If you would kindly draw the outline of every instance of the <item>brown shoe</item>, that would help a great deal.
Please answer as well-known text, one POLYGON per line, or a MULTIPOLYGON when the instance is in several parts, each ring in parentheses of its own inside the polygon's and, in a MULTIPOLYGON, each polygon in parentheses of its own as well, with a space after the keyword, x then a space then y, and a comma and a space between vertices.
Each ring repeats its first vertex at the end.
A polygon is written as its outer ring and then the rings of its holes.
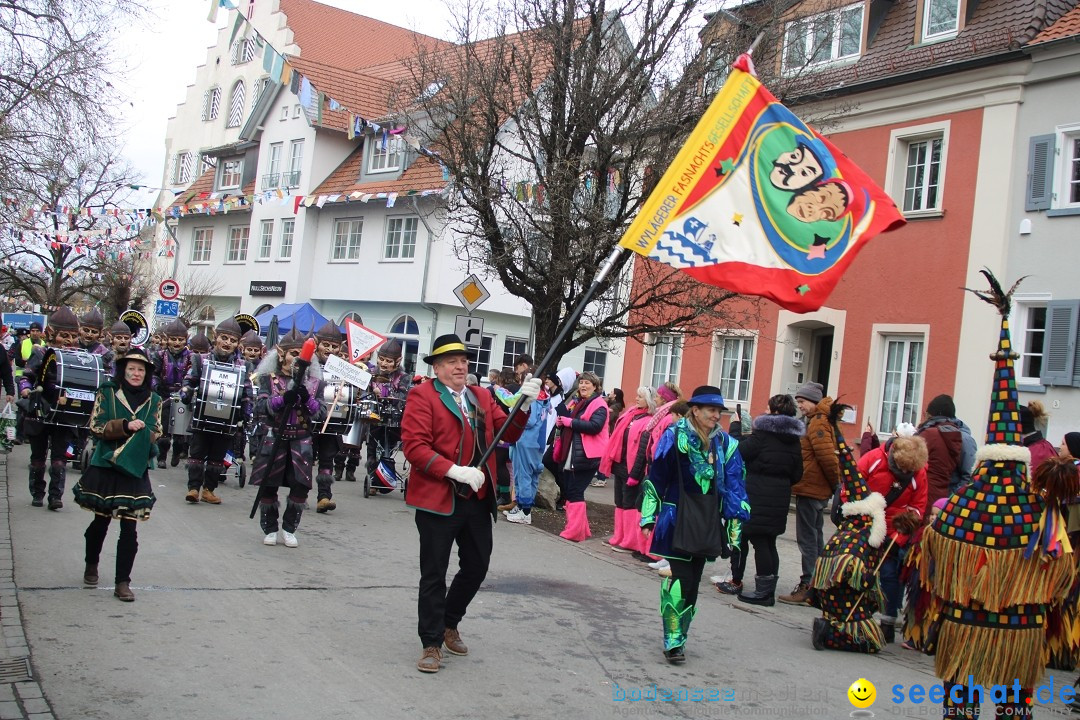
POLYGON ((98 570, 98 566, 95 562, 94 564, 87 563, 85 567, 83 581, 85 586, 97 586, 99 579, 98 570))
POLYGON ((190 489, 187 493, 185 497, 186 501, 190 503, 199 503, 199 491, 194 489, 190 489))
POLYGON ((497 506, 497 510, 501 512, 504 511, 511 511, 518 506, 516 501, 511 501, 505 504, 501 504, 497 506))
POLYGON ((203 488, 201 492, 200 498, 202 502, 216 505, 222 503, 220 497, 216 496, 213 491, 206 488, 203 488))
POLYGON ((468 647, 463 643, 459 631, 455 629, 446 628, 444 632, 444 645, 449 653, 460 656, 466 656, 468 653, 468 647))
POLYGON ((317 513, 324 513, 336 509, 336 503, 328 498, 323 498, 318 500, 317 507, 317 513))
POLYGON ((427 673, 435 673, 439 671, 442 655, 440 647, 425 647, 421 658, 417 664, 417 669, 422 672, 427 673))
POLYGON ((789 595, 783 595, 779 596, 778 600, 783 603, 797 605, 808 605, 810 589, 807 584, 800 582, 792 591, 789 595))
POLYGON ((123 581, 121 582, 117 582, 114 591, 114 596, 124 602, 135 602, 135 596, 131 590, 130 587, 129 581, 123 581))

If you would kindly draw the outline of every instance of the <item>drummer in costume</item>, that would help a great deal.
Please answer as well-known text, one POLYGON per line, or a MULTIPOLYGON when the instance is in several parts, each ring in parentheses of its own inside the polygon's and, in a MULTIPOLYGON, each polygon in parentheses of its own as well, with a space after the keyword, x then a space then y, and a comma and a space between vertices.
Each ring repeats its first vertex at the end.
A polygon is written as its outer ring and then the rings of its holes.
MULTIPOLYGON (((490 455, 483 469, 475 466, 497 430, 506 422, 507 414, 488 392, 476 392, 466 386, 468 354, 464 344, 455 334, 437 337, 431 354, 423 360, 434 367, 436 379, 413 387, 405 408, 401 429, 405 456, 412 468, 406 491, 406 504, 416 509, 415 522, 420 536, 420 576, 418 607, 418 630, 424 650, 416 668, 424 673, 439 671, 443 645, 452 654, 465 655, 469 652, 457 628, 486 575, 492 550, 492 522, 497 513, 494 454, 490 455), (448 591, 445 579, 454 542, 458 545, 459 569, 448 591)), ((519 438, 529 418, 529 408, 540 392, 540 378, 526 380, 519 392, 525 398, 519 412, 514 415, 503 438, 512 443, 519 438)))
POLYGON ((161 432, 161 399, 151 388, 153 365, 141 348, 134 348, 117 358, 115 376, 105 381, 99 389, 91 415, 90 431, 98 440, 90 464, 73 488, 76 503, 96 515, 86 530, 84 585, 97 586, 99 557, 112 519, 120 520, 120 530, 117 542, 114 596, 130 603, 136 599, 130 588, 130 575, 138 548, 136 521, 148 519, 155 500, 151 487, 147 469, 157 449, 155 443, 161 432))
POLYGON ((1031 717, 1033 688, 1041 682, 1051 645, 1060 645, 1068 625, 1053 621, 1074 578, 1075 565, 1059 504, 1077 489, 1074 469, 1061 474, 1050 459, 1036 470, 1030 467, 1031 454, 1023 442, 1014 364, 1017 355, 1012 349, 1008 320, 1014 286, 1006 293, 989 271, 982 271, 992 289, 974 293, 997 308, 1001 316, 997 351, 990 356, 995 366, 986 444, 978 450, 973 481, 949 497, 940 515, 925 528, 917 561, 921 586, 931 597, 928 609, 919 619, 926 641, 935 651, 935 670, 945 689, 944 717, 977 717, 982 697, 963 685, 978 684, 988 692, 993 685, 1006 685, 1007 697, 985 697, 985 701, 997 703, 997 717, 1031 717))
POLYGON ((298 548, 297 531, 312 483, 313 447, 313 428, 325 418, 326 407, 321 399, 323 387, 319 362, 315 357, 307 368, 300 356, 305 339, 294 327, 261 362, 255 377, 257 396, 255 407, 256 421, 267 428, 268 432, 253 464, 251 483, 259 487, 258 500, 259 519, 266 545, 278 544, 279 516, 278 489, 284 486, 288 492, 285 511, 281 516, 281 539, 287 547, 298 548))
MULTIPOLYGON (((316 481, 318 497, 317 512, 324 513, 336 509, 336 503, 332 498, 332 483, 334 479, 334 462, 342 447, 341 434, 316 432, 314 439, 315 454, 317 461, 317 470, 316 481)), ((324 365, 329 356, 338 354, 342 345, 343 337, 337 326, 330 320, 315 332, 316 352, 320 365, 324 365)))
MULTIPOLYGON (((402 354, 402 344, 392 338, 379 347, 375 363, 369 365, 369 371, 373 377, 368 389, 370 394, 377 400, 392 399, 400 400, 399 407, 403 404, 412 383, 412 379, 401 366, 402 354)), ((401 439, 401 428, 385 424, 385 418, 382 423, 369 431, 367 447, 367 473, 374 485, 375 471, 381 459, 372 435, 377 432, 385 453, 395 447, 401 439)), ((392 471, 396 468, 393 457, 389 457, 385 459, 392 471)))
MULTIPOLYGON (((357 445, 347 445, 343 442, 340 450, 335 460, 334 477, 335 481, 341 481, 344 473, 344 480, 351 482, 357 481, 355 472, 360 463, 362 452, 362 444, 366 441, 370 428, 369 423, 363 421, 360 425, 359 441, 357 445)), ((343 360, 350 361, 347 345, 343 343, 338 354, 343 360)), ((352 363, 356 366, 368 369, 367 360, 368 356, 364 356, 352 363)))
POLYGON ((79 347, 88 352, 104 356, 108 349, 101 341, 104 327, 104 319, 101 312, 94 306, 80 317, 80 332, 79 347))
MULTIPOLYGON (((214 432, 192 429, 187 463, 188 479, 186 501, 192 503, 220 504, 221 500, 214 492, 225 475, 224 457, 234 442, 233 428, 225 432, 214 432)), ((185 377, 181 398, 185 405, 193 407, 207 365, 211 362, 240 368, 240 421, 248 421, 252 412, 252 387, 246 372, 246 363, 236 353, 242 330, 236 320, 230 317, 217 326, 212 350, 204 357, 193 357, 189 370, 185 377)))
POLYGON ((672 575, 661 582, 660 609, 664 632, 664 657, 672 664, 685 662, 684 648, 692 619, 697 612, 696 599, 705 563, 721 555, 724 546, 737 547, 740 542, 741 522, 750 519, 750 509, 744 483, 744 465, 738 450, 738 442, 726 434, 719 425, 721 412, 726 410, 720 389, 713 386, 699 386, 687 401, 691 411, 669 427, 660 438, 643 492, 641 527, 651 531, 650 553, 668 558, 672 575), (675 545, 676 533, 684 547, 675 545), (725 536, 721 518, 727 521, 725 536), (692 542, 696 547, 685 547, 692 542))
MULTIPOLYGON (((105 372, 109 376, 114 375, 116 363, 116 359, 124 356, 131 347, 132 331, 125 323, 118 321, 110 328, 111 341, 110 342, 111 346, 107 352, 103 354, 103 363, 105 372)), ((148 358, 153 359, 148 353, 148 358)))
MULTIPOLYGON (((29 438, 31 447, 29 485, 33 507, 44 506, 46 487, 44 478, 47 457, 49 461, 48 507, 51 511, 63 508, 62 497, 64 492, 69 448, 75 440, 75 428, 48 422, 46 418, 36 417, 32 411, 24 420, 24 432, 29 438)), ((45 357, 45 347, 35 346, 27 362, 20 383, 20 395, 34 405, 37 399, 53 407, 64 401, 52 380, 42 376, 45 357), (39 397, 31 398, 32 393, 39 397)), ((50 347, 70 350, 78 349, 79 340, 79 320, 69 308, 63 306, 50 315, 48 324, 50 347)))
MULTIPOLYGON (((249 330, 240 339, 240 349, 247 368, 247 376, 254 384, 254 376, 259 364, 264 357, 265 346, 262 339, 255 330, 249 330)), ((260 438, 259 426, 238 429, 236 443, 234 443, 234 455, 239 458, 243 457, 248 435, 249 432, 253 438, 250 452, 253 457, 260 438)))
POLYGON ((170 466, 176 467, 182 457, 187 457, 188 439, 186 435, 171 435, 171 421, 173 396, 179 394, 191 362, 191 352, 188 348, 188 328, 180 319, 169 322, 161 331, 165 339, 165 345, 159 354, 155 369, 157 379, 156 390, 162 400, 162 412, 165 419, 165 431, 158 440, 158 454, 157 467, 163 469, 171 446, 174 448, 170 466))

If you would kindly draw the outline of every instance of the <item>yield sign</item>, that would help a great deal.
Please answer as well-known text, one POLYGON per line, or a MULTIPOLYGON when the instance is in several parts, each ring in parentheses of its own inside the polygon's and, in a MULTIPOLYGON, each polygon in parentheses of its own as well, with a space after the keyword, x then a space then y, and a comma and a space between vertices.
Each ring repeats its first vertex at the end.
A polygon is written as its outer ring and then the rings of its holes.
POLYGON ((355 362, 368 353, 386 341, 386 337, 381 335, 348 317, 345 321, 346 331, 346 338, 348 345, 350 362, 355 362))

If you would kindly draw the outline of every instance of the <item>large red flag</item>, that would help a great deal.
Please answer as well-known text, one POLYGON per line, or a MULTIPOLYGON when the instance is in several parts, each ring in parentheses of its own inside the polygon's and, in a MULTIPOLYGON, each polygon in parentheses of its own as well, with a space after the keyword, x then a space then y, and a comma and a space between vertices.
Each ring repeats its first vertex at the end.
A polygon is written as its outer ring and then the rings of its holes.
POLYGON ((901 226, 905 221, 891 199, 846 156, 777 101, 754 76, 748 55, 738 59, 725 83, 619 243, 624 247, 683 271, 702 281, 745 294, 767 297, 793 312, 809 312, 821 307, 860 248, 876 234, 901 226))

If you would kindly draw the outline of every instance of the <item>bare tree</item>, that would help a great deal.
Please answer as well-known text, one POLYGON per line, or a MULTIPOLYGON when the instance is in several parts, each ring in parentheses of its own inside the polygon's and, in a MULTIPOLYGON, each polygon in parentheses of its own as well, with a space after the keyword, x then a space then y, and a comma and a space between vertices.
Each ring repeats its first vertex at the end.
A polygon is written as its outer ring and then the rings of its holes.
POLYGON ((183 292, 180 317, 189 327, 198 322, 206 319, 205 312, 209 307, 212 311, 212 299, 221 292, 224 282, 220 276, 200 268, 193 268, 178 280, 183 292))
MULTIPOLYGON (((434 53, 418 50, 408 86, 401 89, 399 109, 413 118, 425 117, 424 141, 437 149, 453 183, 447 222, 456 231, 458 255, 476 271, 499 280, 510 293, 532 304, 538 353, 552 346, 562 320, 574 307, 694 125, 708 63, 684 28, 700 18, 704 3, 687 0, 639 0, 617 5, 603 0, 504 0, 495 11, 466 3, 457 13, 458 49, 434 53)), ((628 257, 623 257, 576 329, 556 350, 557 357, 593 338, 617 338, 676 330, 692 333, 708 319, 736 322, 728 313, 734 293, 703 285, 681 273, 649 263, 638 263, 639 281, 628 284, 628 257)))

